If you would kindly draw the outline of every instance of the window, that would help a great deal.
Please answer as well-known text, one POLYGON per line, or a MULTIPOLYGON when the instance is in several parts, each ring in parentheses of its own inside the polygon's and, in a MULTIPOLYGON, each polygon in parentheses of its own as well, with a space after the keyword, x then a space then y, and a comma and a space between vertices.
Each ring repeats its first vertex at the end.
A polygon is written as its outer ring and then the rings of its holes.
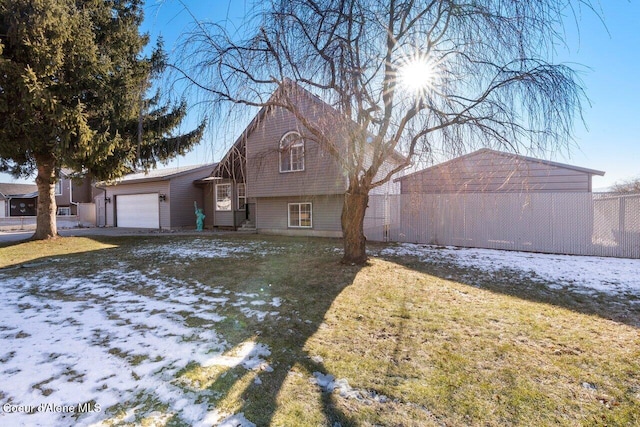
POLYGON ((289 132, 283 136, 280 142, 280 172, 285 172, 304 171, 304 141, 298 132, 289 132))
POLYGON ((239 183, 237 188, 238 206, 238 210, 242 210, 241 211, 246 209, 246 188, 244 183, 239 183))
POLYGON ((60 216, 70 216, 71 214, 71 212, 70 207, 59 207, 58 210, 57 215, 60 216))
POLYGON ((232 211, 232 199, 231 184, 217 184, 216 187, 216 211, 232 211))
POLYGON ((312 228, 312 203, 289 203, 288 206, 288 223, 289 227, 294 228, 312 228))
POLYGON ((55 195, 62 195, 62 179, 58 179, 55 184, 55 195))

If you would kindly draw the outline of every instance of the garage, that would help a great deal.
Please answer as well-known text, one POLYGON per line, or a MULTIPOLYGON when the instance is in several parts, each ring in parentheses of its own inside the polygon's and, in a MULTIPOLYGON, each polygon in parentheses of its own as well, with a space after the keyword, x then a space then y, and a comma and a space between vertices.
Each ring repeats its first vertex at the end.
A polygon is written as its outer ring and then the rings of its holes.
POLYGON ((158 193, 145 193, 147 194, 119 195, 116 196, 116 215, 117 227, 146 228, 160 228, 159 203, 159 197, 158 193))

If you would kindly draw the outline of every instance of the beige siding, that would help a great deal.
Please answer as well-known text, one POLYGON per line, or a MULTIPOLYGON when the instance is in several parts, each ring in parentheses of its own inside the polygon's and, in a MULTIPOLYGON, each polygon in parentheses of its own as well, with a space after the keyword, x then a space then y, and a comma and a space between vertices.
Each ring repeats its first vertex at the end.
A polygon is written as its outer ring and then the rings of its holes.
MULTIPOLYGON (((249 197, 268 197, 291 196, 304 194, 313 195, 340 194, 346 190, 346 181, 340 168, 329 154, 321 150, 317 144, 311 141, 305 141, 305 167, 303 171, 287 172, 280 172, 279 146, 281 138, 288 132, 296 131, 304 136, 305 132, 302 125, 296 121, 293 115, 283 110, 277 110, 265 115, 262 121, 250 135, 247 140, 247 189, 249 197)), ((313 111, 308 114, 313 115, 313 111)))
MULTIPOLYGON (((106 213, 107 215, 107 226, 116 226, 115 216, 116 195, 128 195, 152 193, 163 194, 169 194, 169 181, 156 181, 154 182, 136 183, 115 185, 107 188, 107 197, 111 198, 111 203, 107 203, 106 213)), ((170 207, 169 198, 164 202, 159 202, 160 228, 170 228, 170 207)))
POLYGON ((235 227, 234 220, 234 215, 233 211, 216 211, 214 215, 214 225, 217 227, 235 227))
POLYGON ((205 216, 205 221, 204 223, 205 227, 210 228, 214 226, 214 195, 213 193, 214 189, 214 185, 202 185, 203 197, 203 204, 205 216))
POLYGON ((402 181, 401 193, 463 193, 486 192, 586 192, 591 191, 591 174, 579 170, 512 157, 485 152, 458 159, 439 166, 435 166, 405 177, 402 181))
POLYGON ((195 186, 194 181, 203 177, 206 173, 199 169, 192 172, 171 178, 170 191, 167 195, 167 201, 170 205, 171 209, 171 227, 196 227, 196 219, 194 205, 195 201, 200 209, 204 206, 203 189, 195 186))
POLYGON ((340 218, 343 201, 343 196, 339 195, 331 196, 320 196, 268 198, 260 198, 256 200, 257 220, 257 228, 259 232, 268 233, 289 234, 296 235, 341 236, 341 225, 340 218), (288 227, 288 203, 303 203, 306 202, 312 202, 312 228, 292 228, 288 227))

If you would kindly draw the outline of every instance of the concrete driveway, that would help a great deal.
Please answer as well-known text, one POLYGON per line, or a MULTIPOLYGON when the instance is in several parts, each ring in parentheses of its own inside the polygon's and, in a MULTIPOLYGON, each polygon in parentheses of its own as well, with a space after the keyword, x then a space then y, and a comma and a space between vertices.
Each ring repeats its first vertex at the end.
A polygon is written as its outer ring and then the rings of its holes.
POLYGON ((13 242, 27 239, 33 235, 33 231, 0 231, 0 243, 13 242))

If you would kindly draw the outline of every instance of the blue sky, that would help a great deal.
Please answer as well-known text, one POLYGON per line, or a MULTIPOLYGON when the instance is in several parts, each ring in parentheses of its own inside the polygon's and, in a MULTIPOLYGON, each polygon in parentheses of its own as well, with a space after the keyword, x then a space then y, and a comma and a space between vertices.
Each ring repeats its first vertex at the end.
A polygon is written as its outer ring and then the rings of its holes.
MULTIPOLYGON (((584 12, 579 23, 579 32, 575 30, 575 25, 568 25, 567 43, 569 49, 557 51, 556 61, 571 63, 578 69, 591 104, 585 106, 584 118, 587 128, 578 121, 575 131, 576 145, 568 152, 558 153, 552 160, 607 172, 604 177, 594 177, 593 184, 595 189, 607 187, 615 182, 640 176, 640 61, 640 1, 603 0, 601 5, 604 24, 592 14, 584 12)), ((184 9, 183 4, 176 0, 151 1, 146 5, 145 20, 142 30, 150 33, 153 43, 158 35, 162 35, 165 41, 165 48, 171 52, 174 48, 178 35, 189 27, 192 18, 184 9)), ((244 0, 182 0, 199 19, 219 22, 225 20, 231 25, 246 13, 247 7, 244 0)), ((216 143, 212 134, 190 153, 173 161, 170 165, 184 165, 216 161, 224 154, 224 147, 216 143)), ((9 175, 0 174, 0 182, 14 181, 9 175)), ((184 127, 193 126, 194 119, 184 127)))

